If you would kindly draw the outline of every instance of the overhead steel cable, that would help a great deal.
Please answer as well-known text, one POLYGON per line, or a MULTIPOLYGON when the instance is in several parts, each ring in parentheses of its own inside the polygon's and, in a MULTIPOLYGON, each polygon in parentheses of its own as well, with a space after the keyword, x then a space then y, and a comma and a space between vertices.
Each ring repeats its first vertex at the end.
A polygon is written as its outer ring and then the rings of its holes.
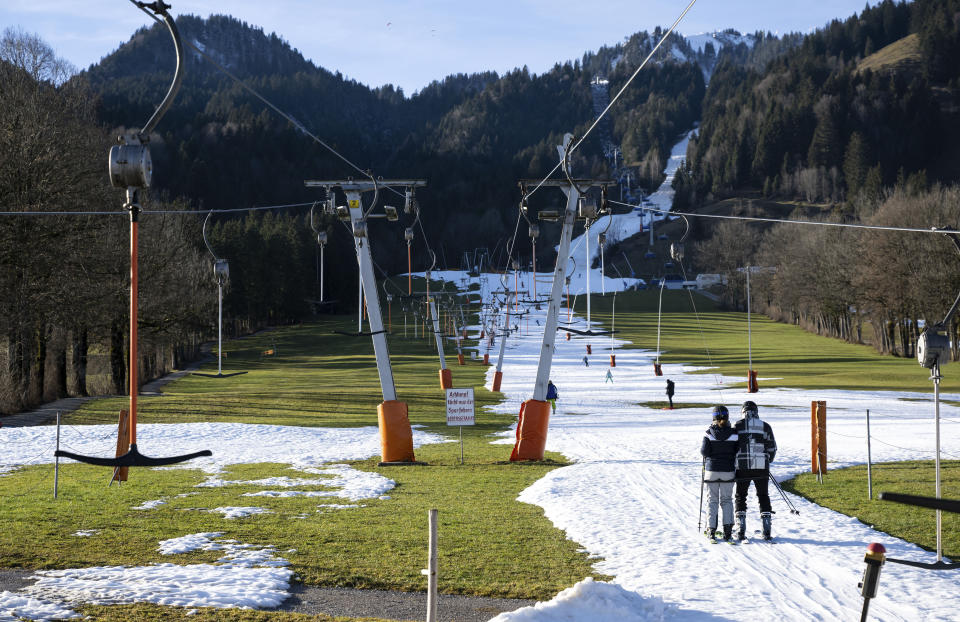
MULTIPOLYGON (((255 89, 245 83, 193 43, 187 39, 186 45, 191 48, 219 71, 234 81, 241 87, 289 122, 297 129, 319 144, 356 171, 376 182, 374 176, 368 171, 363 169, 341 154, 334 148, 311 132, 299 121, 279 108, 255 89)), ((145 7, 135 0, 128 0, 157 23, 164 23, 159 18, 147 11, 145 7)), ((388 188, 399 195, 404 196, 398 190, 388 188)))
POLYGON ((535 187, 523 197, 526 199, 533 195, 542 185, 552 175, 563 165, 565 160, 578 148, 595 128, 625 91, 678 25, 697 1, 691 0, 690 2, 655 46, 605 108, 592 123, 580 139, 570 147, 567 153, 535 187))
POLYGON ((198 215, 214 213, 231 213, 293 208, 311 206, 316 205, 315 201, 291 204, 264 206, 256 206, 244 208, 215 209, 201 210, 153 210, 143 209, 140 213, 147 214, 170 214, 193 215, 198 215))
MULTIPOLYGON (((704 331, 700 316, 695 303, 692 290, 688 289, 687 290, 697 323, 698 330, 700 335, 710 368, 717 369, 719 368, 714 364, 704 331)), ((720 402, 722 405, 724 401, 723 394, 723 376, 722 371, 714 374, 715 383, 720 397, 720 402)), ((683 265, 682 261, 678 261, 684 280, 688 279, 687 274, 683 265)), ((661 297, 666 277, 664 275, 661 281, 661 297)), ((658 361, 659 359, 659 346, 658 348, 658 361)))
POLYGON ((690 217, 775 223, 805 225, 887 231, 943 234, 943 230, 935 228, 897 227, 893 226, 871 225, 852 223, 835 223, 823 221, 810 221, 743 216, 710 214, 677 211, 640 205, 636 205, 613 200, 609 202, 624 206, 664 215, 676 215, 690 217))
POLYGON ((0 211, 0 216, 70 216, 85 215, 89 216, 94 215, 121 215, 129 217, 129 211, 0 211))
MULTIPOLYGON (((293 208, 315 205, 315 201, 302 203, 265 206, 257 206, 242 208, 202 210, 160 210, 142 209, 140 214, 202 215, 213 213, 231 213, 293 208)), ((65 216, 94 215, 129 216, 129 211, 1 211, 0 216, 65 216)))

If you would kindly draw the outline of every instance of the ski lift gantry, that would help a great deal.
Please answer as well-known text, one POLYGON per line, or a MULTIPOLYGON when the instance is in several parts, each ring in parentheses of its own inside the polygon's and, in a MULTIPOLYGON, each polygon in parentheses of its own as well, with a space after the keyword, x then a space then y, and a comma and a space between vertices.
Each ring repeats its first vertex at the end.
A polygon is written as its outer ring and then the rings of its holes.
POLYGON ((142 129, 129 131, 118 138, 118 144, 112 147, 109 152, 108 169, 112 187, 126 189, 124 207, 130 214, 130 286, 128 367, 129 377, 129 449, 123 454, 114 458, 81 455, 62 450, 55 450, 54 457, 65 457, 93 465, 115 467, 115 479, 119 468, 134 466, 165 466, 213 454, 209 449, 181 455, 156 458, 140 454, 137 445, 137 410, 139 389, 138 366, 138 231, 139 219, 142 209, 139 202, 140 191, 150 186, 152 178, 152 161, 148 146, 150 135, 171 105, 183 79, 184 56, 181 39, 174 20, 167 11, 170 6, 159 0, 151 4, 137 3, 142 8, 151 10, 162 19, 172 37, 177 58, 174 77, 165 97, 142 129))
MULTIPOLYGON (((397 399, 387 341, 373 266, 367 223, 372 207, 365 212, 361 198, 363 192, 373 192, 383 187, 404 187, 408 190, 426 186, 426 180, 357 180, 349 179, 328 181, 306 180, 304 185, 309 188, 324 188, 333 203, 333 191, 338 188, 346 194, 348 206, 336 208, 342 217, 348 217, 351 223, 364 293, 366 300, 368 321, 375 354, 383 401, 378 407, 378 422, 380 433, 383 464, 411 463, 415 461, 407 404, 397 399)), ((386 210, 388 219, 395 219, 396 209, 386 210)))
POLYGON ((544 220, 562 220, 562 228, 545 325, 533 395, 523 406, 518 439, 511 455, 510 461, 543 460, 544 451, 551 408, 546 396, 555 345, 559 314, 574 224, 577 218, 585 219, 596 218, 596 215, 582 213, 586 203, 580 201, 581 189, 613 185, 617 182, 579 179, 556 179, 539 182, 535 180, 520 181, 521 186, 538 184, 543 187, 558 187, 566 194, 567 202, 563 214, 540 210, 539 217, 544 220))
MULTIPOLYGON (((917 359, 921 366, 930 370, 934 388, 935 432, 935 493, 938 504, 942 499, 941 478, 940 390, 941 367, 949 362, 951 346, 949 332, 952 321, 960 306, 960 292, 941 322, 927 326, 918 338, 916 348, 917 359)), ((944 561, 943 556, 941 507, 936 507, 935 521, 936 525, 936 561, 931 564, 892 559, 887 561, 937 570, 960 569, 960 563, 944 561)), ((960 233, 950 228, 938 229, 948 236, 960 254, 960 233)))
POLYGON ((217 348, 218 354, 217 358, 218 364, 217 374, 211 374, 196 372, 192 375, 217 378, 225 378, 248 373, 243 371, 224 374, 222 371, 222 360, 223 354, 222 350, 223 294, 223 286, 229 278, 229 264, 227 260, 217 256, 207 238, 206 228, 213 213, 214 212, 210 211, 204 221, 202 231, 203 240, 206 245, 209 252, 214 260, 214 276, 217 283, 218 291, 218 335, 217 348))

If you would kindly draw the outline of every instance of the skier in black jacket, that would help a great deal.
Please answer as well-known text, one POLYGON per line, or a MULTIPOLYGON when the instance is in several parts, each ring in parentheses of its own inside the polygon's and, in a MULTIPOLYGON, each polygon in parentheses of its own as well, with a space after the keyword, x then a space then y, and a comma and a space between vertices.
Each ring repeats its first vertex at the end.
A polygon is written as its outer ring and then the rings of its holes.
POLYGON ((737 432, 729 425, 729 412, 725 406, 719 405, 713 408, 713 423, 707 430, 701 443, 701 453, 704 458, 704 480, 708 488, 708 530, 705 534, 712 539, 716 540, 718 520, 718 505, 722 509, 723 521, 723 538, 727 541, 731 540, 734 517, 732 498, 735 478, 735 461, 738 444, 737 432))
POLYGON ((753 482, 760 507, 763 539, 771 539, 772 517, 772 509, 768 492, 769 466, 776 454, 777 447, 771 426, 759 418, 757 405, 752 401, 745 401, 741 411, 743 417, 735 425, 738 441, 738 449, 736 463, 736 509, 738 528, 737 538, 742 541, 746 536, 746 499, 751 482, 753 482))

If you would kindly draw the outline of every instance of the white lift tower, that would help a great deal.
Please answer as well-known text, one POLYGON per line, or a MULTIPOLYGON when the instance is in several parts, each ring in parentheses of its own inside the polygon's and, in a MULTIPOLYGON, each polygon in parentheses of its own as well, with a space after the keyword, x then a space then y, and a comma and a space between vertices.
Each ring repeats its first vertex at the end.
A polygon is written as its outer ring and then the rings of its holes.
POLYGON ((370 333, 358 333, 372 338, 383 399, 378 408, 378 422, 380 432, 383 464, 411 463, 415 461, 407 404, 397 399, 385 329, 382 316, 368 233, 367 221, 371 218, 386 218, 393 221, 398 219, 397 209, 386 205, 383 214, 371 215, 376 199, 365 210, 361 199, 363 192, 378 192, 380 188, 393 187, 403 187, 408 190, 427 185, 425 180, 348 180, 326 181, 307 180, 304 185, 309 188, 324 188, 329 198, 328 211, 334 207, 334 191, 339 188, 347 197, 347 206, 336 206, 335 213, 344 221, 349 220, 352 226, 363 291, 366 301, 370 333))

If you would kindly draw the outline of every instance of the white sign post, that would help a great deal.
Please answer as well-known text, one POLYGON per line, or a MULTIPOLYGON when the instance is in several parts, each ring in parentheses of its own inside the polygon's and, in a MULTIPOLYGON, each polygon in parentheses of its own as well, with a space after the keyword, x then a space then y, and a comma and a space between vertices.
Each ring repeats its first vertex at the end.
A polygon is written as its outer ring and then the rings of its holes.
POLYGON ((474 392, 474 388, 450 388, 446 390, 446 402, 447 426, 459 425, 460 431, 460 463, 463 464, 463 454, 462 427, 465 425, 475 425, 474 392))

